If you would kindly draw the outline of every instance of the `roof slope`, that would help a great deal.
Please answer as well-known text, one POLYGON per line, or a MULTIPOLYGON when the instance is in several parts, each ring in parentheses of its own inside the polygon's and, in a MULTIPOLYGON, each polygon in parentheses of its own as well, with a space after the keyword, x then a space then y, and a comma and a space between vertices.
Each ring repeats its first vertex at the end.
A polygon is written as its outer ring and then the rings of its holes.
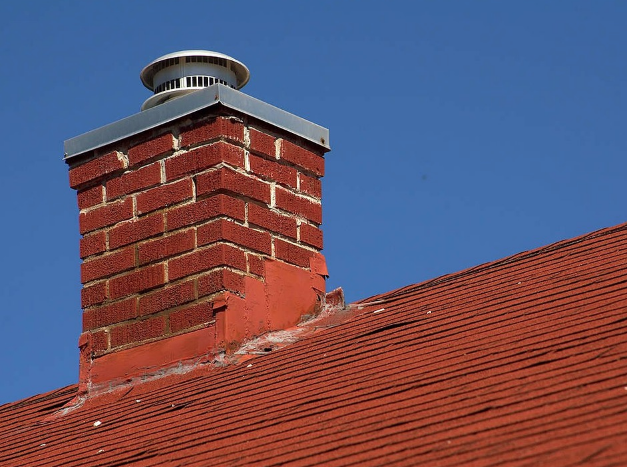
POLYGON ((365 300, 340 313, 336 325, 319 329, 296 343, 236 365, 206 367, 183 375, 171 376, 95 398, 64 414, 57 411, 76 394, 74 386, 0 407, 0 466, 234 465, 436 465, 440 466, 541 465, 627 465, 627 274, 627 225, 621 225, 365 300))

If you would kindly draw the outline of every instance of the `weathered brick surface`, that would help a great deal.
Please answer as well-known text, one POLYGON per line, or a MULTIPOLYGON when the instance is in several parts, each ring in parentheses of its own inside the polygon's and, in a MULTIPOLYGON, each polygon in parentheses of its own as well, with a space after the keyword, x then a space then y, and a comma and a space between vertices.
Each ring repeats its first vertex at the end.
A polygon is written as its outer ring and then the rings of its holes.
POLYGON ((107 293, 106 282, 105 281, 92 285, 84 287, 81 291, 81 304, 83 308, 91 306, 97 305, 104 302, 107 297, 107 293))
POLYGON ((97 353, 106 351, 108 349, 108 345, 109 335, 107 331, 102 330, 97 332, 92 333, 92 351, 97 353))
POLYGON ((299 173, 300 191, 316 198, 320 199, 322 195, 321 182, 319 179, 305 175, 306 174, 299 173))
POLYGON ((161 212, 146 216, 141 218, 123 222, 116 225, 109 232, 109 249, 111 250, 143 240, 147 238, 155 236, 164 232, 165 228, 164 217, 161 212))
POLYGON ((171 209, 167 212, 167 229, 170 231, 212 219, 219 216, 227 216, 242 221, 245 219, 245 204, 242 200, 236 199, 226 195, 220 194, 215 196, 197 201, 193 203, 171 209))
POLYGON ((271 237, 269 233, 251 229, 224 219, 219 219, 208 224, 198 227, 197 234, 197 241, 199 246, 224 240, 267 254, 271 254, 271 237))
POLYGON ((248 272, 262 277, 265 273, 264 268, 264 258, 255 254, 247 253, 248 272))
POLYGON ((177 333, 209 322, 213 319, 212 307, 210 303, 205 302, 180 309, 171 313, 169 317, 170 321, 170 329, 172 333, 177 333))
POLYGON ((97 257, 91 260, 83 262, 81 266, 81 282, 86 283, 98 279, 114 275, 133 268, 135 265, 135 253, 133 247, 129 247, 122 250, 106 255, 97 257))
POLYGON ((106 186, 106 191, 107 199, 110 200, 157 185, 161 182, 161 165, 157 162, 147 166, 123 174, 119 177, 107 181, 106 186))
POLYGON ((309 250, 300 247, 291 243, 286 242, 280 239, 275 239, 275 256, 280 259, 289 263, 302 267, 309 267, 309 260, 315 253, 309 250))
POLYGON ((116 347, 132 343, 136 343, 165 335, 166 325, 165 317, 157 317, 142 321, 133 322, 112 328, 110 332, 111 347, 116 347))
POLYGON ((156 239, 143 243, 138 246, 138 256, 139 264, 142 265, 153 262, 178 254, 193 250, 195 246, 195 233, 193 229, 189 229, 166 237, 156 239))
POLYGON ((79 215, 79 225, 80 233, 82 234, 111 225, 129 219, 133 216, 133 208, 132 201, 130 198, 122 201, 111 203, 94 209, 79 215))
POLYGON ((136 199, 137 205, 137 214, 143 214, 187 200, 191 199, 193 195, 193 187, 192 180, 188 178, 176 182, 150 189, 138 194, 136 199))
POLYGON ((195 289, 193 281, 188 281, 183 283, 163 288, 155 292, 140 297, 139 302, 139 315, 142 316, 159 312, 194 300, 195 296, 195 289))
POLYGON ((282 188, 278 187, 276 189, 276 207, 283 210, 299 215, 317 224, 322 224, 322 209, 321 204, 312 201, 306 198, 298 196, 282 188))
POLYGON ((278 183, 289 187, 296 188, 297 186, 297 171, 292 167, 281 164, 275 160, 270 160, 257 156, 249 154, 250 169, 254 174, 269 181, 274 181, 278 183))
POLYGON ((168 261, 169 280, 175 280, 186 276, 195 274, 212 269, 219 266, 226 266, 245 271, 246 269, 246 261, 244 251, 231 245, 221 244, 216 244, 207 248, 174 258, 168 261))
POLYGON ((220 141, 207 146, 203 146, 186 152, 172 156, 165 161, 165 169, 167 181, 171 181, 186 175, 195 174, 215 166, 223 162, 242 168, 244 167, 244 152, 243 148, 220 141))
POLYGON ((275 158, 276 152, 276 148, 275 144, 276 138, 272 136, 252 128, 249 129, 250 147, 250 151, 257 153, 262 154, 271 158, 275 158))
POLYGON ((83 331, 86 331, 119 323, 136 318, 137 316, 137 297, 132 298, 109 304, 96 308, 87 309, 83 314, 83 331))
POLYGON ((266 203, 270 203, 270 185, 262 181, 242 174, 228 168, 222 168, 214 171, 198 175, 197 178, 197 196, 200 196, 213 193, 220 191, 227 191, 239 194, 252 199, 266 203))
POLYGON ((242 294, 244 293, 244 279, 243 275, 237 273, 227 269, 221 269, 212 271, 198 278, 198 298, 222 291, 228 290, 242 294))
POLYGON ((86 209, 97 205, 102 203, 104 198, 103 193, 103 185, 98 185, 81 191, 77 192, 77 197, 78 205, 79 209, 86 209))
POLYGON ((297 223, 295 218, 283 215, 270 210, 267 206, 261 206, 250 203, 248 206, 248 222, 255 225, 276 233, 295 239, 297 238, 297 223))
POLYGON ((319 177, 324 176, 324 159, 323 157, 294 144, 289 141, 284 140, 281 141, 280 154, 280 158, 283 159, 308 171, 319 177))
POLYGON ((125 168, 125 163, 120 154, 116 152, 112 152, 73 168, 69 170, 70 186, 76 189, 82 185, 96 180, 114 172, 125 168))
POLYGON ((301 224, 299 228, 300 230, 300 242, 304 243, 319 249, 323 249, 323 232, 318 228, 314 226, 307 224, 301 224))
POLYGON ((185 130, 181 134, 180 138, 182 147, 186 147, 192 145, 211 141, 218 138, 222 138, 243 144, 244 136, 244 127, 242 123, 236 120, 222 117, 217 117, 214 121, 203 122, 185 130))
POLYGON ((174 149, 174 139, 170 132, 159 137, 151 139, 147 141, 132 147, 128 151, 128 156, 129 164, 132 166, 142 163, 148 160, 165 154, 174 149))
POLYGON ((159 212, 146 216, 144 216, 119 223, 108 231, 109 242, 108 247, 109 250, 114 250, 122 246, 133 244, 139 241, 162 234, 165 230, 165 221, 163 213, 159 212))
POLYGON ((158 265, 149 266, 109 280, 109 295, 111 299, 116 299, 128 295, 149 290, 161 285, 165 284, 165 269, 163 264, 156 264, 158 265))
POLYGON ((86 235, 80 239, 80 248, 79 246, 81 260, 85 258, 92 255, 101 253, 106 250, 106 235, 105 231, 101 231, 86 235))

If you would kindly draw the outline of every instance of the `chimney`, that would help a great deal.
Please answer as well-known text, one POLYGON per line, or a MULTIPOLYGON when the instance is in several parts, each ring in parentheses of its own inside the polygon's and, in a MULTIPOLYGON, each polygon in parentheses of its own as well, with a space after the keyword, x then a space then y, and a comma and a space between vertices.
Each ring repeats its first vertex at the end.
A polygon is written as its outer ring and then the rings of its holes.
POLYGON ((249 71, 241 62, 220 53, 192 50, 168 54, 150 63, 141 71, 141 81, 155 93, 143 103, 141 112, 64 142, 71 187, 78 192, 83 322, 83 332, 79 338, 80 358, 79 386, 82 394, 92 394, 119 385, 212 361, 235 351, 243 342, 269 331, 287 329, 319 311, 325 290, 326 266, 322 250, 321 178, 324 172, 323 154, 328 151, 328 130, 237 91, 249 81, 249 71))

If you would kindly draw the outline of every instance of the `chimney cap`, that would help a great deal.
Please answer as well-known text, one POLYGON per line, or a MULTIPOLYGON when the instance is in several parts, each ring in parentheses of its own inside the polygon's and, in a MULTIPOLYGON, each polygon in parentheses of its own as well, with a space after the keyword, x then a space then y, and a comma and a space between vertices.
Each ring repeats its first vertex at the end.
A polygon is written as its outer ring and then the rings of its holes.
POLYGON ((217 52, 205 50, 185 50, 164 55, 154 60, 142 69, 140 78, 145 87, 154 92, 153 96, 146 100, 142 106, 142 111, 153 107, 175 97, 181 96, 216 83, 220 83, 239 90, 250 80, 250 73, 247 67, 241 62, 227 55, 217 52))

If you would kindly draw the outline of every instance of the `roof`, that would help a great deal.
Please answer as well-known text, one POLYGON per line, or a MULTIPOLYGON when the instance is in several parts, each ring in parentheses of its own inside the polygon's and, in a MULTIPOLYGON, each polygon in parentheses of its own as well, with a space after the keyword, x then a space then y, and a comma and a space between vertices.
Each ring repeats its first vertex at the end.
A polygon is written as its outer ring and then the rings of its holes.
POLYGON ((77 407, 62 409, 76 395, 76 385, 0 407, 0 466, 233 465, 473 465, 627 465, 627 275, 627 223, 360 301, 312 328, 300 340, 275 351, 223 366, 211 365, 89 399, 77 407))

